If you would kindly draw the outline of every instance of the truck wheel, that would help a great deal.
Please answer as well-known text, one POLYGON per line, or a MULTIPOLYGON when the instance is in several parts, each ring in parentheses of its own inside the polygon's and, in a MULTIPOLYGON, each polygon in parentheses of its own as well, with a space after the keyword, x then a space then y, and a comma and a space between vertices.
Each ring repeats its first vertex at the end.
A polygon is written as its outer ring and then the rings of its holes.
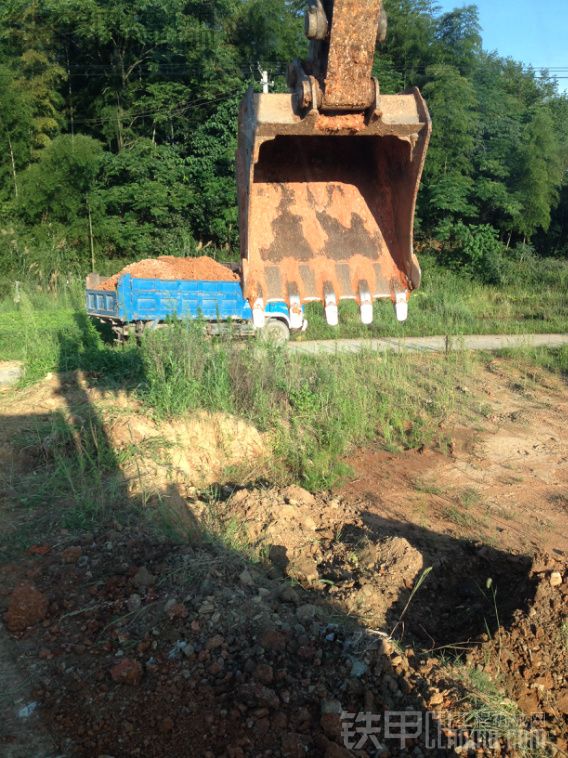
POLYGON ((288 325, 282 320, 274 318, 268 318, 260 333, 261 340, 277 344, 284 344, 289 340, 290 332, 288 325))

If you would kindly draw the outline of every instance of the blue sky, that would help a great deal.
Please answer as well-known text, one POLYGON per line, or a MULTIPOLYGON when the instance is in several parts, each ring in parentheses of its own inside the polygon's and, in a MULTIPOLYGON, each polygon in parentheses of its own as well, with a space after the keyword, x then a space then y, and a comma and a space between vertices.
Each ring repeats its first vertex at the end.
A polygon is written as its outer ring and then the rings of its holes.
MULTIPOLYGON (((484 46, 488 50, 496 50, 501 56, 508 56, 536 67, 565 67, 565 72, 557 72, 561 76, 568 77, 568 0, 500 0, 470 0, 479 7, 484 46)), ((439 7, 444 11, 470 4, 461 0, 438 0, 439 7)), ((560 89, 568 89, 568 78, 559 81, 560 89)))

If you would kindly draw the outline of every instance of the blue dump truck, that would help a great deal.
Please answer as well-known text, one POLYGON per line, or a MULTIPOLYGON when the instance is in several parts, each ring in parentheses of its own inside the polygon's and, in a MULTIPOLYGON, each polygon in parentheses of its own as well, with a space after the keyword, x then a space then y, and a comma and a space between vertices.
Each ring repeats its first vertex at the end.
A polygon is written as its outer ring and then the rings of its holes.
POLYGON ((289 339, 290 331, 303 331, 308 326, 301 310, 292 314, 284 301, 268 302, 261 312, 253 311, 248 301, 244 298, 240 281, 167 280, 133 277, 129 272, 119 276, 114 289, 100 288, 106 278, 91 273, 87 278, 86 309, 90 316, 110 324, 118 340, 122 341, 131 335, 139 336, 147 329, 157 329, 172 318, 183 319, 201 319, 204 323, 208 333, 214 335, 229 331, 238 336, 257 336, 277 342, 283 342, 289 339))

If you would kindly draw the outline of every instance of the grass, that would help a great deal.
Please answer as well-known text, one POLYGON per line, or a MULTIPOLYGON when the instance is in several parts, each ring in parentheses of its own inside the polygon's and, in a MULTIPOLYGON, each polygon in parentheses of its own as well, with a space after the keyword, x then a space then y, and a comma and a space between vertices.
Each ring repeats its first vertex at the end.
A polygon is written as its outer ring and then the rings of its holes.
MULTIPOLYGON (((136 508, 145 504, 144 493, 133 501, 121 471, 125 456, 133 453, 128 447, 119 454, 113 450, 105 432, 106 419, 71 371, 77 369, 84 371, 83 380, 104 393, 123 388, 150 414, 165 421, 200 409, 230 413, 247 420, 267 435, 273 450, 272 461, 253 478, 280 483, 297 482, 314 491, 332 487, 350 472, 343 459, 351 447, 376 439, 392 450, 432 445, 446 446, 445 423, 464 404, 457 388, 471 366, 467 355, 455 353, 444 356, 362 354, 333 356, 301 356, 261 342, 206 341, 195 324, 179 323, 145 336, 140 346, 133 343, 121 348, 105 343, 93 325, 79 311, 41 337, 34 337, 32 324, 40 324, 42 315, 31 300, 20 304, 29 314, 29 346, 27 354, 27 383, 49 370, 63 373, 68 391, 63 389, 69 408, 48 417, 31 414, 26 424, 33 428, 18 442, 33 463, 23 480, 8 487, 21 517, 18 540, 25 549, 52 530, 88 531, 110 518, 131 518, 136 508)), ((171 506, 167 496, 155 509, 157 520, 172 521, 171 506)), ((182 518, 174 531, 181 533, 190 528, 182 518)), ((236 535, 224 535, 229 542, 236 535)))
POLYGON ((568 378, 568 346, 553 349, 541 348, 522 348, 504 351, 504 354, 509 358, 517 362, 518 366, 524 371, 526 378, 534 382, 539 382, 541 375, 538 370, 541 369, 563 377, 568 378))
MULTIPOLYGON (((349 473, 344 460, 350 448, 377 439, 389 450, 448 445, 445 430, 449 417, 478 412, 459 389, 471 368, 472 357, 458 353, 445 356, 377 354, 302 356, 255 342, 205 341, 194 324, 180 324, 146 335, 140 348, 133 341, 121 349, 107 342, 82 311, 83 283, 72 279, 53 293, 22 285, 17 304, 11 296, 0 302, 0 359, 21 359, 26 365, 25 383, 32 383, 49 372, 68 372, 80 369, 105 389, 126 388, 154 415, 166 420, 200 409, 225 412, 242 417, 270 436, 273 450, 272 469, 256 473, 271 481, 297 481, 312 490, 332 487, 349 473)), ((519 270, 506 291, 482 286, 439 267, 426 255, 424 287, 416 296, 409 324, 396 325, 388 303, 377 304, 378 319, 370 330, 362 328, 354 304, 346 304, 339 335, 460 333, 465 332, 565 330, 568 323, 565 290, 568 264, 555 261, 539 261, 541 281, 537 292, 527 271, 519 270)), ((104 426, 96 417, 92 429, 70 430, 26 494, 34 503, 51 494, 81 504, 82 512, 67 517, 88 523, 100 510, 96 492, 107 490, 120 466, 109 449, 105 453, 104 426)), ((556 351, 536 350, 515 353, 520 364, 541 369, 568 375, 568 348, 556 351)), ((329 336, 321 309, 315 308, 306 337, 329 336)), ((448 516, 461 523, 475 498, 465 493, 448 516)))
POLYGON ((411 297, 408 322, 400 324, 396 321, 391 303, 383 301, 376 303, 373 325, 366 327, 361 324, 357 305, 348 302, 340 305, 340 328, 328 327, 320 305, 314 305, 307 308, 309 327, 304 339, 328 339, 336 337, 391 337, 478 334, 563 333, 568 331, 568 260, 544 259, 510 262, 509 267, 508 284, 501 287, 480 284, 437 264, 433 255, 421 255, 420 260, 423 270, 422 287, 411 297))
POLYGON ((273 441, 276 478, 290 478, 313 490, 331 487, 347 472, 342 457, 351 446, 378 438, 392 450, 445 444, 444 422, 457 408, 459 378, 469 371, 468 357, 460 353, 434 359, 417 355, 379 355, 371 353, 316 357, 291 354, 284 349, 255 343, 207 342, 193 324, 175 324, 170 329, 147 334, 141 348, 145 376, 138 391, 145 404, 160 418, 169 418, 198 409, 231 413, 248 420, 260 430, 270 434, 273 441))
MULTIPOLYGON (((396 322, 391 304, 383 301, 375 304, 375 320, 369 328, 361 324, 356 303, 342 302, 339 328, 328 327, 320 304, 309 305, 306 310, 309 322, 308 331, 297 338, 302 340, 359 337, 394 337, 439 335, 568 332, 568 260, 544 259, 510 262, 507 285, 500 288, 480 284, 437 264, 433 255, 422 255, 423 279, 422 287, 411 298, 409 320, 403 324, 396 322)), ((30 282, 20 286, 20 302, 15 303, 13 294, 0 299, 0 360, 24 360, 28 366, 28 380, 33 381, 49 371, 57 370, 63 360, 57 341, 57 334, 64 330, 71 339, 78 335, 75 314, 84 302, 84 281, 76 277, 60 278, 60 285, 51 293, 30 282)), ((557 363, 559 369, 568 372, 568 350, 564 350, 557 363)), ((537 353, 535 360, 549 361, 546 352, 537 353)), ((107 261, 105 273, 112 273, 113 261, 107 261)), ((68 364, 73 367, 72 355, 67 357, 68 364)), ((123 262, 114 262, 114 268, 120 268, 123 262)), ((13 291, 12 287, 4 286, 3 291, 13 291)))
POLYGON ((487 747, 493 742, 503 738, 515 754, 526 758, 549 755, 543 743, 543 736, 526 724, 528 720, 514 701, 507 697, 499 683, 482 670, 457 662, 448 669, 449 675, 465 688, 463 726, 487 747))

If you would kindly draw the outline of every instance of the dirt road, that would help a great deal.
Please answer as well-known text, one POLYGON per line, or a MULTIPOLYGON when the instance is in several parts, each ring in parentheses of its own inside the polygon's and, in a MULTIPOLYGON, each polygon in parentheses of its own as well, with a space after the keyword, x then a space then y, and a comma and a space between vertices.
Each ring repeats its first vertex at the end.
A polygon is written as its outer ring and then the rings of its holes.
POLYGON ((568 345, 568 334, 523 334, 521 335, 473 335, 394 338, 364 339, 319 340, 303 342, 290 342, 289 349, 295 352, 310 354, 344 352, 358 352, 365 350, 376 352, 394 351, 399 352, 446 352, 450 350, 481 350, 492 351, 515 348, 544 347, 554 348, 568 345))

